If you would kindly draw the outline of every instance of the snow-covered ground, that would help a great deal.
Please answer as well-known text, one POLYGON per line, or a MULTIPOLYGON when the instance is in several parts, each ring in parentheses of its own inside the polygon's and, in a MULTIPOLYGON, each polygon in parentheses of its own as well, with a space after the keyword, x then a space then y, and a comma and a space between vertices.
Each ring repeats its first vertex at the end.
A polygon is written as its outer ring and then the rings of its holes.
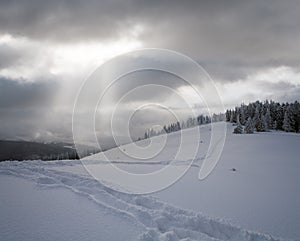
MULTIPOLYGON (((276 132, 247 135, 232 135, 232 126, 228 125, 228 133, 223 153, 217 166, 210 176, 201 182, 198 178, 199 166, 209 143, 210 126, 201 126, 201 145, 196 160, 186 174, 178 181, 168 188, 150 195, 135 195, 117 192, 93 179, 86 171, 80 161, 63 161, 43 162, 39 161, 7 162, 0 162, 0 240, 152 240, 277 240, 300 239, 300 159, 300 135, 276 132), (230 169, 236 168, 235 172, 230 169)), ((176 148, 180 133, 169 134, 170 141, 161 155, 156 156, 147 162, 137 162, 116 149, 109 150, 106 154, 118 167, 136 173, 145 173, 162 168, 166 165, 186 165, 185 161, 173 163, 171 161, 172 150, 176 148)), ((87 165, 94 164, 89 160, 99 160, 101 153, 86 159, 87 165)), ((132 148, 130 144, 121 148, 128 151, 132 148)), ((192 134, 193 129, 183 130, 192 134)), ((161 137, 154 137, 157 144, 161 137)))

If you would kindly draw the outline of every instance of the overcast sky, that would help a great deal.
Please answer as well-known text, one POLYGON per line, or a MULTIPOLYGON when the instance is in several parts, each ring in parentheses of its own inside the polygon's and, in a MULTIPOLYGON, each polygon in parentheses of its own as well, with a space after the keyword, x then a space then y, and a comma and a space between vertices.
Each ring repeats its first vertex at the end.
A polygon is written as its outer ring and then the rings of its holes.
MULTIPOLYGON (((251 1, 231 0, 182 1, 94 0, 81 1, 77 0, 53 1, 28 0, 22 1, 0 0, 0 139, 53 140, 70 140, 72 136, 71 129, 71 121, 72 106, 77 92, 82 82, 95 68, 116 55, 141 48, 166 48, 180 52, 192 58, 204 67, 216 84, 226 107, 232 107, 244 102, 269 99, 286 102, 300 100, 300 4, 298 0, 255 0, 251 1)), ((173 88, 180 90, 188 96, 188 90, 183 88, 177 81, 173 88)), ((155 92, 157 99, 166 100, 165 96, 155 92)), ((131 89, 131 84, 124 89, 131 89)), ((153 95, 144 98, 154 98, 153 95)))

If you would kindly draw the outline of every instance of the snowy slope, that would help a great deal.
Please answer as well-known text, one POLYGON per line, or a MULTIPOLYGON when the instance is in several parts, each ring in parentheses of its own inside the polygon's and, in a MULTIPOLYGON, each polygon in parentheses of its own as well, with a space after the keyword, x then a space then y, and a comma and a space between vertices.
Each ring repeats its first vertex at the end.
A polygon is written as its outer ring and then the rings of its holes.
MULTIPOLYGON (((152 195, 133 195, 117 192, 94 180, 83 168, 80 161, 26 162, 0 162, 0 213, 0 240, 29 240, 234 240, 238 241, 249 240, 284 240, 272 236, 280 236, 286 239, 299 239, 300 212, 299 207, 299 169, 299 136, 275 133, 235 136, 230 134, 232 128, 230 125, 223 155, 216 169, 205 181, 198 181, 197 176, 205 148, 209 140, 209 127, 204 127, 201 135, 202 145, 198 158, 186 175, 171 187, 152 195), (224 220, 228 219, 236 225, 257 230, 260 232, 251 232, 228 223, 224 220), (280 227, 277 233, 268 228, 268 224, 276 230, 280 227), (229 170, 233 167, 237 168, 237 173, 229 170), (222 220, 207 216, 222 217, 222 220), (271 216, 265 220, 260 220, 265 216, 271 216), (271 236, 259 233, 271 233, 271 236), (255 213, 262 213, 256 217, 255 213), (253 225, 257 222, 258 226, 253 225)), ((121 168, 138 173, 145 173, 162 167, 170 163, 169 155, 176 146, 177 133, 171 133, 172 137, 163 158, 156 156, 148 163, 139 163, 127 157, 120 156, 118 149, 108 151, 112 161, 121 168)), ((99 154, 87 159, 97 160, 99 154)), ((184 161, 172 164, 185 165, 184 161)), ((121 148, 128 150, 130 144, 121 148)))
MULTIPOLYGON (((216 168, 208 178, 202 181, 198 180, 199 169, 208 148, 210 137, 210 126, 200 126, 200 148, 191 168, 180 180, 170 187, 153 195, 164 201, 195 212, 201 212, 212 217, 221 217, 238 226, 248 229, 290 239, 300 239, 300 233, 300 158, 300 134, 280 132, 257 133, 249 135, 238 135, 232 134, 234 127, 228 123, 228 130, 225 144, 222 155, 216 168), (232 167, 238 170, 235 172, 231 171, 232 167)), ((145 173, 160 169, 167 165, 177 166, 189 164, 187 160, 172 161, 172 156, 178 147, 180 132, 169 134, 170 140, 161 153, 149 160, 142 162, 130 158, 117 148, 108 151, 104 154, 119 168, 135 173, 145 173)), ((195 128, 184 130, 190 137, 185 146, 189 146, 194 139, 195 128)), ((85 159, 104 160, 103 154, 100 153, 85 159)), ((133 145, 129 144, 119 149, 129 152, 133 145)), ((162 137, 154 137, 155 143, 162 143, 162 137)), ((105 160, 101 168, 106 169, 105 160)))
POLYGON ((198 173, 199 169, 195 167, 186 175, 175 184, 169 188, 154 195, 162 200, 173 203, 178 206, 198 212, 202 212, 213 217, 222 217, 234 224, 252 230, 291 239, 300 239, 300 165, 300 135, 281 133, 282 132, 266 133, 258 133, 251 135, 233 135, 229 130, 221 158, 216 168, 208 178, 202 181, 197 180, 198 173), (231 171, 232 168, 236 168, 236 172, 231 171))
POLYGON ((3 195, 0 195, 0 202, 1 206, 0 213, 0 241, 6 241, 19 240, 38 241, 71 240, 77 241, 100 240, 133 240, 144 230, 135 223, 133 219, 129 219, 107 210, 105 206, 99 205, 95 202, 90 201, 85 195, 80 195, 80 193, 57 184, 50 188, 49 185, 39 184, 37 187, 36 182, 46 182, 46 178, 33 181, 29 179, 26 180, 9 175, 0 175, 0 189, 3 195))
MULTIPOLYGON (((135 230, 142 230, 138 237, 134 240, 177 240, 187 238, 194 240, 277 240, 270 237, 242 230, 234 227, 219 220, 213 220, 193 212, 183 210, 172 206, 148 196, 138 196, 119 193, 107 188, 96 181, 87 176, 60 171, 52 169, 55 165, 60 166, 65 164, 60 162, 53 163, 49 166, 45 162, 36 161, 32 162, 11 162, 1 163, 1 180, 10 187, 18 187, 18 183, 12 185, 10 180, 3 179, 3 175, 22 177, 37 184, 44 189, 46 188, 51 191, 54 189, 59 191, 53 195, 54 199, 41 199, 45 202, 40 204, 46 209, 53 203, 62 202, 61 206, 58 211, 65 213, 66 211, 65 207, 71 206, 73 197, 63 192, 61 188, 68 190, 86 198, 98 206, 95 211, 99 208, 103 219, 101 222, 106 222, 106 215, 109 214, 114 217, 111 221, 110 233, 108 237, 103 237, 104 234, 99 234, 99 240, 115 240, 115 230, 124 232, 128 227, 119 226, 125 220, 129 227, 133 224, 137 227, 135 230), (64 203, 66 200, 71 204, 64 203)), ((4 236, 2 240, 16 240, 13 235, 21 235, 12 227, 7 227, 7 217, 13 220, 14 210, 7 214, 7 207, 2 206, 9 195, 3 195, 1 198, 1 208, 3 208, 1 218, 1 234, 7 235, 8 239, 4 236)), ((73 215, 74 219, 68 219, 63 215, 64 219, 61 221, 59 216, 53 216, 51 222, 55 223, 59 222, 63 225, 69 222, 74 223, 78 225, 77 229, 80 229, 83 221, 93 224, 95 219, 93 212, 89 213, 91 220, 81 220, 81 212, 77 212, 82 208, 85 208, 85 203, 81 204, 73 215)), ((26 184, 21 184, 22 191, 21 200, 28 196, 35 200, 36 190, 26 187, 26 184)), ((34 214, 37 207, 34 202, 23 208, 30 208, 27 212, 31 213, 33 221, 36 218, 34 214)), ((25 228, 27 222, 33 222, 30 220, 19 219, 18 216, 15 221, 21 222, 17 225, 25 228)), ((64 163, 67 165, 76 165, 75 161, 64 163)), ((31 225, 32 230, 28 230, 36 233, 36 228, 31 225)), ((52 240, 48 236, 43 240, 52 240)), ((64 230, 73 233, 75 230, 64 230)), ((46 225, 43 230, 48 230, 46 225)), ((133 233, 129 228, 128 233, 133 233)), ((5 205, 10 207, 11 203, 5 205)), ((31 234, 34 239, 36 240, 35 236, 31 234)), ((89 238, 90 233, 86 233, 89 238)), ((65 240, 64 235, 61 240, 65 240)), ((26 233, 26 230, 20 230, 26 233)), ((2 191, 6 190, 2 187, 2 191)))

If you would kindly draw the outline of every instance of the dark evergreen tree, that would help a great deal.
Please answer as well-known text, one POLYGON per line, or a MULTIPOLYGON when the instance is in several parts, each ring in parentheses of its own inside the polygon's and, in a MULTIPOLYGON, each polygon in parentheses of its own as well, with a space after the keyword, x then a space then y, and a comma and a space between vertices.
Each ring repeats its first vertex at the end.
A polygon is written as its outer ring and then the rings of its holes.
POLYGON ((251 118, 252 117, 248 117, 247 121, 245 125, 245 129, 244 129, 246 134, 250 134, 254 133, 254 127, 253 122, 251 118))
POLYGON ((283 123, 283 130, 287 132, 289 132, 293 131, 292 123, 291 118, 291 113, 289 108, 288 107, 286 111, 285 111, 283 123))
POLYGON ((267 131, 268 130, 273 128, 272 122, 273 123, 271 115, 270 109, 271 108, 267 107, 265 115, 266 127, 267 131))
POLYGON ((239 120, 239 116, 237 116, 237 125, 233 132, 235 134, 242 134, 243 132, 243 128, 239 120))
POLYGON ((267 122, 265 117, 262 113, 261 118, 261 130, 260 131, 264 132, 269 130, 267 122))
POLYGON ((234 127, 234 132, 232 133, 237 134, 242 134, 243 132, 243 128, 241 124, 239 122, 235 128, 234 127))
POLYGON ((298 101, 296 101, 293 103, 285 103, 281 104, 273 101, 266 100, 265 102, 261 102, 257 101, 247 105, 243 104, 239 107, 232 110, 227 110, 225 114, 226 121, 236 123, 239 121, 242 125, 246 124, 246 120, 251 117, 254 126, 257 131, 266 131, 270 129, 283 130, 290 132, 300 132, 300 105, 298 101))
POLYGON ((255 112, 253 120, 254 120, 254 124, 255 128, 257 131, 261 131, 262 127, 261 129, 261 125, 260 112, 259 105, 256 105, 255 112))

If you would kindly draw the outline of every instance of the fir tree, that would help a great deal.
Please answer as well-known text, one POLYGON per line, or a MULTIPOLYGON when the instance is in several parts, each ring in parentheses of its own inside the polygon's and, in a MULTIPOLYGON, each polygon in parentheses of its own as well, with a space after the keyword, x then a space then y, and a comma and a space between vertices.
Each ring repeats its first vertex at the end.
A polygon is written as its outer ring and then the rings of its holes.
POLYGON ((254 127, 253 122, 251 118, 252 117, 248 117, 245 127, 245 132, 246 134, 250 134, 254 133, 254 127))
POLYGON ((237 128, 235 128, 233 133, 236 134, 242 134, 243 132, 243 128, 241 124, 239 122, 236 127, 237 128))
MULTIPOLYGON (((247 105, 243 104, 239 107, 235 107, 235 109, 226 111, 226 120, 236 124, 239 120, 243 126, 246 119, 247 121, 250 116, 254 126, 257 131, 266 131, 270 129, 283 130, 290 132, 300 132, 300 104, 297 100, 293 103, 284 103, 282 104, 267 100, 263 103, 258 101, 251 103, 247 105)), ((214 121, 217 118, 213 118, 214 121)))
POLYGON ((233 133, 236 134, 242 134, 243 132, 243 128, 239 120, 239 116, 237 116, 237 127, 235 128, 233 133))
POLYGON ((270 110, 271 109, 267 108, 265 116, 266 125, 266 129, 268 130, 272 128, 273 127, 272 124, 272 120, 270 110))
POLYGON ((273 123, 272 129, 278 130, 276 129, 278 129, 278 125, 276 119, 273 123))
POLYGON ((254 117, 254 125, 256 129, 258 132, 262 131, 262 125, 260 116, 260 112, 258 103, 255 104, 257 104, 256 107, 254 117))
POLYGON ((245 125, 246 121, 245 112, 245 106, 243 103, 240 110, 240 121, 242 125, 245 125))
POLYGON ((234 111, 231 111, 230 120, 231 123, 233 123, 234 117, 234 111))
POLYGON ((261 115, 261 131, 263 132, 268 131, 268 125, 266 119, 264 115, 261 115))
POLYGON ((286 111, 284 115, 283 126, 282 126, 284 131, 288 132, 292 131, 292 129, 289 116, 288 111, 286 111))

